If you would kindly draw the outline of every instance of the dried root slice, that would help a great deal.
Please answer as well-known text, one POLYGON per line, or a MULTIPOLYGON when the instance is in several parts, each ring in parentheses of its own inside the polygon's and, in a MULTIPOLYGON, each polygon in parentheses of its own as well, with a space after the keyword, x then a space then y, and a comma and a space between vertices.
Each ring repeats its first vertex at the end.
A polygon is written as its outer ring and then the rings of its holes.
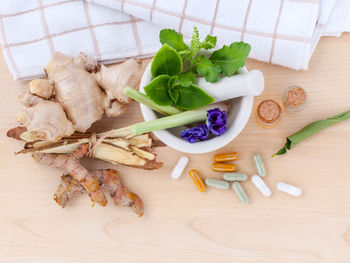
POLYGON ((61 168, 73 176, 73 178, 82 184, 87 192, 88 192, 92 202, 96 202, 102 206, 104 206, 107 204, 107 200, 99 184, 98 179, 79 163, 79 159, 83 157, 87 153, 88 149, 88 144, 83 144, 76 149, 71 155, 56 154, 36 153, 32 155, 35 161, 41 164, 57 168, 61 168))
POLYGON ((85 191, 84 187, 76 180, 71 176, 67 174, 63 174, 61 177, 61 181, 59 186, 54 195, 54 200, 63 208, 64 208, 70 199, 74 196, 78 194, 83 194, 85 191))
POLYGON ((34 138, 44 140, 57 141, 63 137, 61 136, 68 136, 74 133, 74 128, 71 122, 67 118, 62 108, 58 103, 51 101, 42 101, 32 107, 27 108, 22 112, 18 114, 18 120, 20 124, 24 125, 27 129, 29 134, 34 138))
MULTIPOLYGON (((114 200, 115 206, 126 206, 131 208, 138 216, 142 216, 144 212, 143 202, 138 196, 130 191, 124 186, 122 184, 117 171, 110 169, 106 170, 102 170, 94 171, 92 173, 98 178, 101 185, 111 196, 114 200)), ((83 193, 84 189, 79 182, 75 180, 72 176, 68 175, 63 175, 61 178, 61 182, 59 186, 54 195, 54 199, 60 206, 64 208, 69 200, 74 196, 79 193, 83 193)))

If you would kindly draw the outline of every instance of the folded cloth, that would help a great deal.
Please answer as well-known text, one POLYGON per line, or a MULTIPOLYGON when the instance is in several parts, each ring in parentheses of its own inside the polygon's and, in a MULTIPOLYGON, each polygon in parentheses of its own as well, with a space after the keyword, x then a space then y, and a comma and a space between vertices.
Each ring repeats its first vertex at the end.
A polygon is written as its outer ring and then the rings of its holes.
POLYGON ((172 28, 184 34, 185 38, 191 38, 194 25, 198 27, 202 38, 207 34, 217 35, 220 45, 242 40, 252 45, 251 58, 284 66, 298 70, 307 68, 311 55, 321 36, 327 35, 338 36, 345 31, 350 31, 350 0, 227 0, 64 0, 39 0, 33 1, 11 0, 0 0, 0 41, 5 59, 10 71, 16 80, 30 79, 44 75, 43 67, 47 64, 55 51, 60 51, 68 55, 75 56, 81 51, 103 63, 112 63, 124 60, 129 57, 150 57, 160 48, 158 37, 161 28, 172 28))

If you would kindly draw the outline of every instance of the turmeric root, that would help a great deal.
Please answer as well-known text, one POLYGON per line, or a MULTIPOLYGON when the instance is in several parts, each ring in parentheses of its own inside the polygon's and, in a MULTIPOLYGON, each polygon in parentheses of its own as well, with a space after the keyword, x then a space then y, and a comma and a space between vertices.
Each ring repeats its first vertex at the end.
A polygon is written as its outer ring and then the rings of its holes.
POLYGON ((83 185, 85 189, 88 193, 92 201, 92 202, 96 202, 102 206, 104 206, 108 203, 105 195, 100 187, 99 182, 96 176, 92 174, 85 168, 79 163, 79 159, 83 157, 87 153, 88 149, 88 144, 83 144, 78 147, 71 155, 55 154, 35 153, 32 155, 35 161, 41 164, 57 168, 61 168, 67 172, 72 175, 73 178, 83 185))
MULTIPOLYGON (((20 101, 28 110, 32 107, 36 107, 34 111, 39 111, 24 123, 33 140, 43 139, 42 140, 58 141, 62 137, 72 135, 74 131, 85 132, 95 122, 101 119, 104 113, 109 117, 115 117, 120 115, 125 112, 126 106, 131 100, 123 94, 123 89, 127 86, 137 89, 143 71, 141 62, 136 59, 130 59, 121 64, 110 66, 99 66, 95 60, 81 53, 75 58, 69 57, 57 51, 45 69, 49 79, 39 79, 31 81, 29 85, 29 91, 20 96, 20 101), (59 111, 65 113, 58 115, 52 114, 53 109, 47 109, 46 115, 41 103, 46 100, 55 101, 56 105, 54 111, 59 111), (64 126, 68 123, 72 123, 73 129, 63 129, 59 126, 64 126), (47 118, 48 115, 54 115, 50 118, 47 118)), ((25 115, 24 112, 19 115, 25 115)))
MULTIPOLYGON (((138 216, 142 216, 144 211, 143 204, 142 200, 135 194, 130 191, 124 186, 122 184, 117 171, 110 169, 106 170, 98 170, 91 173, 98 178, 101 185, 112 197, 116 206, 120 205, 130 207, 138 216)), ((54 199, 61 207, 65 207, 70 198, 78 193, 82 193, 83 189, 79 183, 74 178, 69 175, 63 175, 61 178, 61 182, 59 186, 54 195, 54 199)))

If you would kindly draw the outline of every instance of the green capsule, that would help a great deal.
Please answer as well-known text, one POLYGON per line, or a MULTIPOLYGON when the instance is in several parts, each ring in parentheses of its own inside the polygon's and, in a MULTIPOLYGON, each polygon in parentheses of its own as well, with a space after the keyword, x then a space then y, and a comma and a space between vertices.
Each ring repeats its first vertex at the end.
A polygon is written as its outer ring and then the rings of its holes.
POLYGON ((251 201, 250 200, 245 191, 239 182, 233 182, 232 185, 232 187, 238 197, 242 203, 247 204, 251 201))
POLYGON ((234 173, 224 173, 223 175, 223 179, 227 181, 246 181, 248 179, 248 175, 244 173, 232 172, 234 173))
POLYGON ((225 181, 211 178, 206 178, 205 183, 208 186, 217 188, 226 190, 229 189, 229 183, 225 181))
POLYGON ((262 177, 266 176, 266 170, 263 162, 261 158, 260 154, 255 154, 253 157, 255 165, 258 175, 262 177))

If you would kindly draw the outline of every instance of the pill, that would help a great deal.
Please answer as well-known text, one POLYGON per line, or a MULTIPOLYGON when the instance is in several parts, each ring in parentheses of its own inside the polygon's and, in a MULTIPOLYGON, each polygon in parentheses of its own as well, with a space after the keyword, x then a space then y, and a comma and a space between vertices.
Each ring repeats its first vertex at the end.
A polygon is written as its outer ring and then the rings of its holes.
POLYGON ((233 172, 237 169, 236 168, 235 164, 231 163, 213 163, 212 165, 212 169, 213 171, 222 172, 233 172))
POLYGON ((223 179, 227 181, 246 181, 248 179, 248 175, 244 173, 233 172, 231 173, 224 173, 223 175, 223 179))
POLYGON ((226 190, 229 189, 229 183, 225 181, 211 178, 206 178, 205 183, 208 186, 217 188, 226 190))
POLYGON ((222 162, 233 161, 238 159, 238 155, 237 152, 231 152, 227 153, 217 154, 214 156, 214 161, 217 162, 222 162))
POLYGON ((255 154, 253 157, 255 165, 257 171, 259 176, 264 177, 266 174, 266 170, 263 162, 261 158, 260 154, 255 154))
POLYGON ((174 179, 179 179, 179 178, 183 172, 189 160, 187 156, 182 156, 178 161, 174 168, 173 169, 171 173, 171 177, 174 179))
POLYGON ((302 189, 293 185, 288 184, 283 182, 279 182, 277 185, 277 189, 282 192, 298 197, 302 195, 302 189))
POLYGON ((206 189, 206 185, 204 183, 197 170, 194 169, 190 171, 189 174, 193 181, 196 186, 200 192, 204 192, 206 189))
POLYGON ((246 193, 245 191, 239 182, 233 182, 232 185, 232 187, 238 197, 242 203, 247 204, 250 202, 249 198, 246 193))
POLYGON ((272 195, 272 193, 270 189, 261 177, 257 175, 253 175, 251 179, 252 181, 252 182, 265 197, 268 197, 272 195))

